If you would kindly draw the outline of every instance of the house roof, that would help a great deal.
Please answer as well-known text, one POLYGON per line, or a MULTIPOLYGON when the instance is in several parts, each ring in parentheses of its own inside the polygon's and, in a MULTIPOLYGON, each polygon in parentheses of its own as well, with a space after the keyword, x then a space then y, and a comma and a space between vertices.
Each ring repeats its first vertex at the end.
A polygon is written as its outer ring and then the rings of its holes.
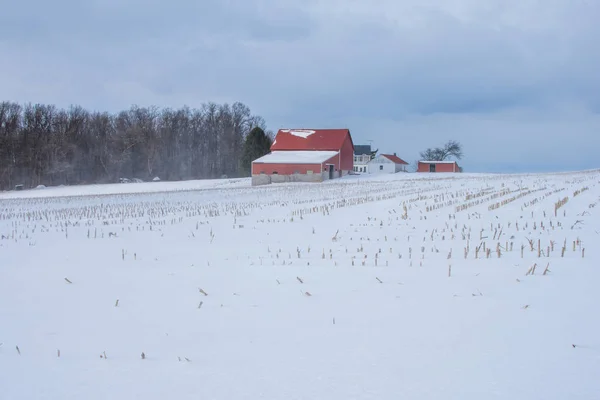
POLYGON ((253 161, 253 163, 272 164, 320 164, 338 155, 339 151, 274 151, 253 161))
POLYGON ((419 161, 419 163, 432 164, 457 164, 457 162, 455 161, 425 161, 421 160, 423 161, 419 161))
POLYGON ((396 164, 403 164, 407 165, 409 164, 395 155, 383 154, 381 154, 382 156, 395 163, 396 164))
POLYGON ((355 145, 354 148, 354 155, 358 155, 356 156, 363 155, 370 155, 372 150, 371 149, 371 145, 355 145))
POLYGON ((322 150, 339 151, 342 147, 348 136, 352 142, 349 129, 280 129, 277 134, 275 139, 271 147, 271 151, 284 150, 322 150))

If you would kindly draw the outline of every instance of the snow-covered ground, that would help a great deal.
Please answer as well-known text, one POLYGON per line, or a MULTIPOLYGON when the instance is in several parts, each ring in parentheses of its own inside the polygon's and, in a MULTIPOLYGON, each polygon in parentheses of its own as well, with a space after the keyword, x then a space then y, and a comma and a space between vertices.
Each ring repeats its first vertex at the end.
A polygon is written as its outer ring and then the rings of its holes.
POLYGON ((0 193, 0 399, 391 399, 596 399, 600 392, 600 320, 598 316, 600 271, 600 170, 575 173, 535 175, 417 174, 349 178, 318 184, 288 184, 249 188, 249 180, 134 184, 58 188, 0 193))
POLYGON ((0 200, 7 199, 30 198, 67 197, 97 195, 132 194, 152 193, 178 191, 190 191, 204 189, 214 189, 228 187, 247 187, 250 183, 250 178, 242 178, 238 179, 230 179, 198 180, 175 182, 149 182, 121 184, 122 183, 97 185, 63 186, 38 188, 21 191, 12 191, 0 192, 0 200))

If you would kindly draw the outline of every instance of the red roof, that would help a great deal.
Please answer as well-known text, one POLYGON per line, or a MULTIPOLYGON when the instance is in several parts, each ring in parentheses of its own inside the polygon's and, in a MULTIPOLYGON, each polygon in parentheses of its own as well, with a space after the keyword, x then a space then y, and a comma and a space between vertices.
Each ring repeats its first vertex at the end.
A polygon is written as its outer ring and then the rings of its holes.
POLYGON ((352 141, 349 129, 280 129, 277 134, 274 142, 271 147, 271 151, 282 150, 332 150, 339 151, 348 137, 352 141))
POLYGON ((404 164, 408 165, 409 164, 395 155, 381 154, 385 157, 396 164, 404 164))

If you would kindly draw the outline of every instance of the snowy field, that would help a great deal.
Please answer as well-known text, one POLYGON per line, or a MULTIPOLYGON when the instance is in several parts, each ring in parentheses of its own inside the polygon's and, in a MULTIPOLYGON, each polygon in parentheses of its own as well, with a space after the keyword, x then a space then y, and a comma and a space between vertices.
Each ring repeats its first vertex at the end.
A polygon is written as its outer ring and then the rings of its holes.
POLYGON ((600 289, 600 171, 543 175, 403 174, 373 178, 350 177, 321 184, 286 184, 250 188, 248 179, 54 188, 0 194, 0 399, 282 399, 392 399, 600 399, 600 289))
POLYGON ((22 191, 12 191, 0 192, 0 200, 5 199, 40 198, 53 197, 67 197, 96 195, 101 196, 120 194, 137 194, 146 193, 171 192, 175 191, 179 192, 205 189, 215 189, 229 187, 247 187, 251 182, 249 178, 216 180, 199 180, 176 182, 145 182, 141 183, 92 185, 78 186, 69 186, 47 187, 40 189, 34 189, 22 191))

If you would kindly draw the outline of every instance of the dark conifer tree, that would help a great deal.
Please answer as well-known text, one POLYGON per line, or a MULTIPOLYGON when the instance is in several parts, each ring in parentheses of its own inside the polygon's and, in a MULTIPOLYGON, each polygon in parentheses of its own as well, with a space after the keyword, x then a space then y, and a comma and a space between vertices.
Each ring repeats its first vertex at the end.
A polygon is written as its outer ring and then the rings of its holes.
POLYGON ((272 142, 271 138, 259 127, 255 127, 250 132, 246 138, 241 159, 241 171, 244 176, 249 176, 251 172, 251 165, 252 161, 269 153, 272 142))

